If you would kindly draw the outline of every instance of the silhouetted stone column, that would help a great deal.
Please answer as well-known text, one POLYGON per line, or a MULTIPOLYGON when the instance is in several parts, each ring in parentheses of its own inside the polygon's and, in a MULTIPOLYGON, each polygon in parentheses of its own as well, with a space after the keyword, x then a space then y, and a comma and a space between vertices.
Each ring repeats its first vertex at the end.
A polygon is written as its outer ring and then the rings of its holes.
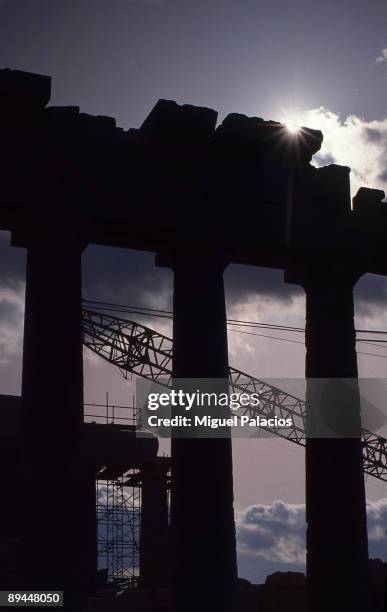
MULTIPOLYGON (((366 505, 360 431, 360 405, 357 380, 350 388, 337 382, 323 388, 334 392, 330 399, 321 402, 322 412, 336 420, 338 414, 331 409, 346 411, 346 430, 349 425, 357 437, 337 438, 309 438, 306 442, 306 508, 307 530, 307 574, 309 612, 340 612, 347 610, 362 612, 366 609, 368 548, 366 518, 366 505)), ((358 374, 355 340, 353 297, 353 286, 359 276, 349 268, 335 266, 329 267, 322 264, 313 267, 297 279, 288 279, 303 285, 306 294, 306 362, 307 392, 307 410, 311 410, 311 401, 322 392, 312 379, 357 379, 358 374)))
POLYGON ((150 584, 165 583, 170 569, 170 540, 168 514, 168 502, 167 475, 169 468, 169 462, 165 462, 162 457, 154 462, 144 466, 141 471, 141 520, 140 543, 140 578, 143 585, 150 584))
POLYGON ((83 421, 83 386, 81 308, 81 255, 83 247, 80 237, 70 223, 58 221, 50 227, 42 218, 20 235, 13 236, 13 244, 27 248, 27 268, 24 333, 22 391, 22 486, 25 505, 22 528, 25 555, 23 584, 25 589, 64 590, 64 605, 66 610, 77 611, 81 609, 83 596, 86 589, 87 565, 85 551, 87 538, 84 522, 87 493, 83 485, 84 471, 81 467, 81 433, 83 421))
MULTIPOLYGON (((232 610, 237 576, 235 533, 233 503, 232 451, 230 438, 179 439, 172 438, 172 479, 171 502, 172 557, 174 600, 174 612, 228 612, 232 610)), ((208 250, 191 250, 179 251, 169 265, 174 271, 174 311, 173 334, 174 342, 173 379, 199 378, 228 379, 228 357, 223 272, 225 265, 216 255, 208 250)))

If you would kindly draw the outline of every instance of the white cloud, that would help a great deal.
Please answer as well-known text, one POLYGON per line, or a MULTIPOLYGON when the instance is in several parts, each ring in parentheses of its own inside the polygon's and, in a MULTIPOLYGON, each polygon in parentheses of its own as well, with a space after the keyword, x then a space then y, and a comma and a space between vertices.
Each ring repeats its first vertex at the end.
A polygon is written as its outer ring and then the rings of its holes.
POLYGON ((387 62, 387 48, 383 48, 381 52, 381 55, 376 58, 376 63, 378 64, 382 63, 387 62))
POLYGON ((353 196, 361 186, 387 190, 387 117, 379 120, 369 120, 355 115, 343 116, 322 106, 318 108, 304 110, 300 112, 285 112, 280 120, 284 122, 294 121, 299 125, 321 130, 324 138, 321 149, 314 157, 312 163, 318 167, 333 163, 350 167, 351 171, 351 190, 353 196))
POLYGON ((334 163, 351 167, 351 190, 353 196, 361 186, 387 190, 387 165, 386 161, 387 145, 387 117, 381 120, 369 120, 353 115, 343 118, 339 114, 322 107, 303 111, 298 119, 303 125, 321 130, 324 136, 324 140, 320 151, 314 158, 314 165, 319 166, 334 163))
POLYGON ((281 563, 298 564, 304 563, 305 557, 305 505, 288 504, 277 499, 271 506, 257 505, 248 507, 238 522, 238 545, 241 552, 253 552, 257 557, 271 561, 277 561, 281 563))
MULTIPOLYGON (((238 562, 240 575, 256 582, 263 582, 267 575, 276 571, 305 571, 305 539, 306 529, 304 504, 290 504, 277 500, 271 505, 255 505, 247 507, 242 513, 239 509, 237 521, 238 562)), ((376 501, 367 503, 367 511, 370 557, 385 560, 386 552, 387 498, 383 498, 376 501)), ((352 512, 349 506, 347 512, 352 512)))

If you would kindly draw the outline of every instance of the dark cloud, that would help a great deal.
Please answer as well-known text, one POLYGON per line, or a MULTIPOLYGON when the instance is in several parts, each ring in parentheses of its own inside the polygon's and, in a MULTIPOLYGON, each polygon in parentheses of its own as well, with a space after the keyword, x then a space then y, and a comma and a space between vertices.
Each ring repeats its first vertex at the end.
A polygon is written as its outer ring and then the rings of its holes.
POLYGON ((379 558, 385 561, 386 553, 386 536, 387 514, 387 498, 383 498, 375 502, 367 504, 367 510, 368 532, 369 541, 370 557, 379 558))
POLYGON ((20 324, 21 312, 21 305, 15 302, 15 300, 0 296, 0 326, 6 325, 12 327, 20 324))
POLYGON ((11 233, 0 231, 0 286, 12 288, 17 288, 25 279, 26 257, 26 252, 24 248, 12 247, 10 243, 11 239, 11 233))
POLYGON ((21 385, 22 363, 21 353, 4 357, 3 346, 0 341, 0 394, 21 395, 21 385))
POLYGON ((354 289, 354 295, 356 311, 360 314, 372 315, 377 310, 387 305, 387 278, 383 276, 377 275, 367 274, 359 280, 354 289))
POLYGON ((170 270, 155 266, 155 254, 104 247, 90 246, 83 255, 83 294, 85 299, 115 302, 123 304, 143 306, 147 307, 157 303, 157 307, 171 309, 172 274, 170 270))
POLYGON ((258 294, 268 298, 273 298, 279 301, 289 304, 295 295, 302 295, 303 291, 300 287, 284 283, 284 273, 280 270, 272 270, 268 268, 259 268, 251 266, 235 265, 231 265, 226 269, 225 276, 225 287, 227 300, 230 305, 241 302, 253 297, 258 294))
POLYGON ((378 143, 382 142, 381 141, 386 139, 386 134, 380 130, 374 128, 366 127, 364 129, 364 139, 369 142, 378 143))
POLYGON ((313 159, 316 162, 317 166, 324 166, 337 163, 337 162, 334 156, 330 153, 326 153, 324 154, 319 154, 315 155, 313 159))

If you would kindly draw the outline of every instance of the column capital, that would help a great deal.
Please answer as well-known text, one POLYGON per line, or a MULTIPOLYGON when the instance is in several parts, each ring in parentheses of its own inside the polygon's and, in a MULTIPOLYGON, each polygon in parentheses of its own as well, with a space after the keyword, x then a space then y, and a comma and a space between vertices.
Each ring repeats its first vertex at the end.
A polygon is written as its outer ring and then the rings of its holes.
POLYGON ((155 262, 157 267, 169 268, 173 270, 182 266, 191 266, 200 268, 205 266, 222 274, 229 263, 227 255, 213 245, 201 244, 194 245, 189 244, 186 246, 182 245, 157 253, 155 262))
POLYGON ((291 266, 284 271, 284 281, 288 284, 296 284, 302 286, 305 291, 325 286, 329 283, 330 288, 333 285, 339 287, 352 288, 364 273, 366 273, 366 269, 357 261, 353 262, 345 260, 338 261, 332 261, 300 262, 291 266))
POLYGON ((87 226, 83 220, 68 218, 55 219, 53 218, 45 218, 39 214, 35 216, 29 214, 22 226, 12 232, 10 245, 30 249, 36 247, 56 247, 68 250, 74 250, 82 252, 87 246, 88 242, 87 233, 87 226))

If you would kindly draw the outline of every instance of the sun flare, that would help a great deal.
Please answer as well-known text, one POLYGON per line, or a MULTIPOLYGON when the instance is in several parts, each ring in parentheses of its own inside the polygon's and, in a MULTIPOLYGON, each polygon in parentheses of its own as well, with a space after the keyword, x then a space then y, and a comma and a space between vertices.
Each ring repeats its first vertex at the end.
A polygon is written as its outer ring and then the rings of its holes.
POLYGON ((291 133, 292 134, 296 134, 300 131, 301 127, 299 123, 294 119, 287 119, 285 123, 285 124, 287 131, 291 133))
POLYGON ((295 135, 299 133, 302 128, 304 124, 304 118, 302 113, 297 113, 296 111, 292 112, 284 112, 281 119, 281 123, 283 123, 286 129, 290 134, 295 135))

